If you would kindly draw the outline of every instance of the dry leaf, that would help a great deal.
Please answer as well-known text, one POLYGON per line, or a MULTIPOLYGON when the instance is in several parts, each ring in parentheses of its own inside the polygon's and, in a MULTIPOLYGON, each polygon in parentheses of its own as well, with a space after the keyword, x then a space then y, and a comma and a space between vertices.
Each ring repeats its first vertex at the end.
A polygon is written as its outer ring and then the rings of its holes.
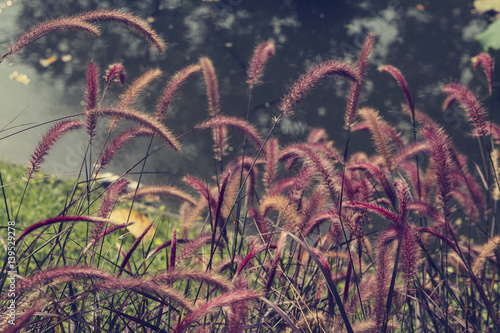
MULTIPOLYGON (((127 218, 129 222, 135 222, 126 228, 135 238, 138 238, 151 223, 148 217, 140 213, 133 209, 130 214, 130 218, 128 218, 130 210, 128 209, 117 209, 112 212, 109 219, 120 224, 127 223, 127 218)), ((155 227, 153 226, 148 232, 145 237, 151 239, 155 233, 155 227)))

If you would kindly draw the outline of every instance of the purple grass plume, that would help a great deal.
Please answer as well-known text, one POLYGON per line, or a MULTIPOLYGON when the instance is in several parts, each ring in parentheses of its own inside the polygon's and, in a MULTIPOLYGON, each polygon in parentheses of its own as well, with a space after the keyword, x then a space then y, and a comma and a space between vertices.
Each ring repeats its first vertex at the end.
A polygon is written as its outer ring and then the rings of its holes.
POLYGON ((386 72, 393 76, 396 80, 400 86, 403 91, 407 104, 412 114, 412 120, 413 118, 414 105, 413 103, 408 85, 404 77, 400 71, 396 68, 394 66, 388 65, 382 65, 377 69, 381 72, 386 72))
POLYGON ((218 84, 214 66, 211 60, 206 57, 202 57, 199 61, 204 77, 206 86, 206 91, 208 100, 208 104, 209 112, 210 116, 216 116, 219 111, 219 99, 218 84))
POLYGON ((304 74, 302 74, 296 82, 289 88, 288 92, 281 100, 279 107, 278 107, 282 114, 286 116, 292 114, 294 109, 300 100, 314 87, 323 79, 330 76, 335 75, 343 77, 352 82, 359 82, 360 80, 358 73, 354 68, 345 62, 333 60, 329 60, 320 63, 309 70, 304 74))
POLYGON ((124 85, 126 80, 126 72, 122 63, 114 63, 110 65, 109 66, 105 74, 105 79, 107 83, 116 82, 120 82, 121 85, 124 85))
POLYGON ((172 102, 175 95, 180 88, 187 80, 190 77, 201 70, 200 65, 196 64, 188 66, 174 74, 164 89, 158 102, 156 106, 156 118, 161 121, 165 116, 168 108, 172 102))
POLYGON ((68 132, 73 130, 80 129, 84 124, 79 120, 74 119, 62 121, 53 126, 44 136, 40 142, 31 156, 30 164, 28 168, 28 178, 31 178, 35 172, 37 172, 44 161, 45 157, 54 144, 59 140, 62 135, 68 132))
POLYGON ((123 94, 123 96, 117 105, 119 107, 129 107, 135 102, 137 98, 146 88, 152 81, 158 78, 162 75, 162 71, 157 68, 149 70, 143 74, 132 83, 123 94))
POLYGON ((484 52, 472 58, 472 62, 475 69, 479 68, 477 67, 482 67, 484 71, 487 80, 489 92, 489 93, 491 97, 492 91, 493 74, 494 70, 494 60, 488 53, 484 52))
POLYGON ((133 109, 120 107, 108 107, 91 110, 86 115, 93 118, 102 116, 113 117, 120 117, 137 123, 151 130, 170 148, 177 152, 181 151, 181 146, 168 129, 154 118, 146 114, 133 109))
MULTIPOLYGON (((195 128, 202 129, 206 129, 210 128, 215 130, 222 127, 227 127, 232 128, 237 130, 245 136, 254 146, 257 151, 262 147, 263 141, 258 134, 256 129, 249 123, 244 120, 233 117, 218 115, 213 117, 199 125, 195 128)), ((265 155, 265 150, 262 150, 262 154, 265 155)))
POLYGON ((108 22, 121 24, 136 32, 140 35, 153 46, 156 48, 159 53, 163 53, 166 47, 164 42, 160 36, 155 32, 147 22, 132 14, 117 10, 102 9, 83 13, 76 16, 79 20, 93 23, 108 22))
POLYGON ((32 28, 19 37, 14 44, 9 47, 9 52, 0 57, 0 63, 7 58, 37 40, 55 31, 72 30, 82 31, 98 37, 101 31, 95 26, 78 18, 72 17, 67 18, 55 19, 40 24, 32 28))
POLYGON ((458 102, 460 106, 465 112, 467 119, 473 123, 475 130, 475 134, 478 135, 485 136, 489 134, 489 123, 486 119, 487 115, 486 112, 479 101, 476 95, 466 87, 460 84, 454 83, 450 83, 442 88, 444 93, 448 95, 448 97, 458 102))
POLYGON ((99 76, 98 69, 95 63, 92 61, 88 64, 87 71, 87 76, 86 99, 86 111, 93 109, 97 107, 97 103, 99 92, 99 82, 98 80, 99 76))
POLYGON ((97 173, 103 168, 109 164, 119 150, 127 143, 136 137, 151 136, 155 135, 152 129, 140 126, 136 126, 130 128, 123 131, 108 144, 103 150, 98 160, 98 168, 97 173))
POLYGON ((260 80, 263 74, 265 64, 275 53, 275 45, 271 42, 261 42, 255 49, 251 59, 249 67, 247 71, 247 84, 248 82, 251 88, 261 83, 260 80))
POLYGON ((347 129, 351 127, 355 120, 357 110, 359 101, 359 97, 361 92, 363 81, 366 75, 371 52, 375 38, 375 36, 373 33, 369 33, 366 38, 361 49, 356 65, 356 69, 358 73, 359 77, 359 82, 355 82, 351 85, 349 97, 345 114, 345 123, 344 127, 347 129))

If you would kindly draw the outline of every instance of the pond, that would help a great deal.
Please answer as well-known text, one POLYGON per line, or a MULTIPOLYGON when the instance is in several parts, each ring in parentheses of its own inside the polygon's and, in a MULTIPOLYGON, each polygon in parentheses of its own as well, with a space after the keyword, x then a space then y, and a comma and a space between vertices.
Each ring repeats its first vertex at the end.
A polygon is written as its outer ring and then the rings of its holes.
MULTIPOLYGON (((366 33, 373 30, 377 37, 361 103, 379 109, 382 115, 404 133, 410 131, 408 120, 400 111, 404 98, 395 81, 388 74, 375 71, 380 64, 390 64, 399 68, 406 77, 418 108, 442 123, 461 147, 475 147, 475 142, 463 134, 468 126, 455 109, 443 114, 440 107, 444 97, 439 88, 445 83, 457 81, 486 93, 485 80, 472 69, 471 58, 482 51, 473 37, 486 28, 487 17, 472 13, 472 1, 460 0, 422 1, 315 1, 295 0, 273 1, 230 0, 222 1, 180 0, 110 1, 75 0, 13 1, 0 0, 0 53, 24 30, 49 18, 66 16, 98 8, 124 9, 148 20, 167 42, 167 52, 159 55, 139 37, 120 26, 104 24, 102 37, 94 38, 79 32, 56 33, 39 40, 20 53, 0 65, 0 90, 3 96, 0 101, 2 137, 41 123, 83 112, 86 64, 91 60, 95 60, 103 74, 108 65, 120 61, 126 69, 128 83, 149 68, 158 67, 163 70, 163 77, 152 84, 136 106, 142 110, 152 110, 162 88, 174 72, 206 55, 213 60, 219 82, 222 114, 245 118, 247 112, 248 88, 246 81, 246 67, 254 47, 260 42, 271 39, 276 45, 276 54, 267 65, 263 84, 254 89, 250 111, 250 119, 265 136, 271 125, 271 118, 277 114, 276 105, 288 86, 309 66, 321 60, 333 58, 355 59, 366 33)), ((177 183, 188 172, 209 180, 214 173, 210 132, 190 131, 208 115, 203 79, 199 76, 185 85, 169 112, 165 124, 177 135, 182 135, 183 154, 178 154, 164 148, 149 157, 145 169, 145 182, 177 183)), ((306 97, 294 115, 282 121, 274 134, 284 143, 303 139, 313 127, 324 127, 339 148, 344 145, 343 114, 349 87, 346 82, 335 79, 323 83, 306 97)), ((77 172, 87 140, 84 134, 80 136, 71 134, 55 146, 44 168, 49 172, 64 175, 77 172)), ((0 155, 3 160, 25 163, 48 124, 0 140, 0 155)), ((120 173, 143 158, 149 143, 149 139, 138 139, 126 147, 111 166, 110 171, 120 173)), ((109 105, 115 103, 123 89, 117 83, 107 90, 103 103, 109 105)), ((367 148, 369 135, 353 135, 353 150, 367 148)), ((230 143, 234 153, 241 149, 240 137, 235 133, 230 143)), ((104 123, 96 146, 105 139, 106 128, 104 123)), ((154 141, 153 148, 161 146, 160 141, 154 141)))

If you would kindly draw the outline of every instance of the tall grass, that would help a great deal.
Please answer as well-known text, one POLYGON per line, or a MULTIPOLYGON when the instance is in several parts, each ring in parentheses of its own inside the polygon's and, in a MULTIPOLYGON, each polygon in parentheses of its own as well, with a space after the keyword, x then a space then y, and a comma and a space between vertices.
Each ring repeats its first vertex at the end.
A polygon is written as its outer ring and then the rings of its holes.
MULTIPOLYGON (((369 58, 376 36, 369 34, 354 65, 341 60, 325 60, 299 76, 281 100, 270 131, 264 135, 246 119, 235 118, 220 111, 216 70, 207 56, 175 73, 158 94, 156 109, 144 113, 134 108, 135 100, 153 80, 161 80, 161 69, 151 69, 135 80, 112 106, 102 104, 108 86, 119 79, 123 85, 126 77, 122 64, 112 64, 105 77, 93 62, 86 69, 86 105, 83 113, 52 125, 35 148, 28 168, 19 179, 5 178, 7 169, 2 168, 3 226, 13 219, 16 224, 15 252, 9 251, 2 263, 1 329, 6 331, 109 332, 135 331, 154 332, 414 332, 472 332, 499 331, 499 284, 497 280, 499 236, 495 225, 500 189, 498 175, 500 128, 489 120, 489 112, 471 89, 455 83, 444 86, 445 108, 456 102, 463 110, 482 153, 483 165, 479 167, 457 148, 443 128, 415 106, 403 73, 389 65, 378 68, 398 81, 407 102, 402 108, 414 130, 411 137, 405 137, 384 119, 383 113, 368 106, 359 107, 359 95, 369 68, 369 58), (183 136, 208 130, 212 132, 215 162, 220 166, 213 179, 205 180, 193 175, 184 175, 185 189, 166 185, 131 183, 130 169, 105 186, 102 175, 119 150, 138 137, 152 137, 142 161, 141 177, 154 140, 181 154, 183 136), (323 129, 314 129, 305 141, 281 146, 273 131, 281 119, 292 114, 306 94, 314 95, 314 87, 333 76, 350 81, 351 89, 346 102, 344 147, 334 147, 323 129), (46 216, 26 211, 32 208, 33 193, 53 186, 38 173, 54 144, 70 132, 86 130, 89 141, 76 179, 53 200, 58 203, 46 216), (209 118, 180 136, 162 123, 171 102, 187 80, 205 80, 209 118), (145 208, 141 201, 159 198, 177 203, 179 216, 174 221, 162 218, 146 220, 134 211, 145 208), (368 131, 373 139, 373 149, 363 152, 349 150, 350 137, 368 131), (245 142, 243 153, 232 160, 225 157, 230 133, 245 142), (10 323, 8 305, 16 304, 16 321, 10 323), (98 125, 111 116, 110 126, 103 132, 98 125), (14 270, 15 295, 8 293, 12 276, 14 270), (117 214, 125 207, 127 213, 120 219, 117 214), (7 264, 15 256, 15 269, 7 264), (92 151, 97 152, 97 159, 91 160, 92 151)), ((1 59, 0 63, 49 33, 71 28, 98 35, 98 23, 118 23, 135 31, 160 52, 165 47, 162 39, 144 20, 124 12, 105 10, 44 22, 21 36, 1 59)), ((248 64, 248 111, 268 62, 273 62, 274 44, 265 41, 257 46, 248 64)), ((474 66, 483 68, 488 81, 492 83, 493 59, 482 53, 474 66)))

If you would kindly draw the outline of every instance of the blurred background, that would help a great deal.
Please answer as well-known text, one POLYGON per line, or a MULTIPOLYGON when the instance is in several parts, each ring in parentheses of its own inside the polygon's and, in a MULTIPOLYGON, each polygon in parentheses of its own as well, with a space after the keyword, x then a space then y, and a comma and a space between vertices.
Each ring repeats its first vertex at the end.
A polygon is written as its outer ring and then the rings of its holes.
MULTIPOLYGON (((410 133, 409 119, 400 112, 404 98, 395 80, 387 74, 376 71, 380 64, 390 64, 400 69, 407 79, 417 107, 443 124, 460 149, 477 158, 476 141, 467 136, 468 126, 457 107, 443 114, 441 107, 444 97, 439 87, 449 82, 460 82, 474 89, 488 107, 498 108, 498 93, 489 98, 484 74, 473 70, 470 59, 483 50, 474 37, 486 29, 494 12, 481 13, 474 9, 473 0, 409 1, 387 0, 353 1, 305 0, 263 1, 239 0, 204 1, 200 0, 144 0, 140 1, 44 0, 0 0, 0 54, 7 52, 9 44, 26 29, 49 18, 67 16, 99 8, 123 9, 147 20, 167 42, 167 51, 160 55, 141 38, 123 27, 112 24, 101 24, 103 35, 97 38, 74 31, 53 34, 39 40, 0 65, 0 139, 0 159, 22 164, 27 162, 38 140, 50 125, 45 125, 6 137, 30 126, 83 112, 86 64, 92 59, 99 65, 102 75, 110 64, 120 62, 125 66, 128 84, 150 67, 160 67, 164 73, 162 79, 154 82, 136 105, 138 109, 153 113, 155 103, 168 78, 178 70, 204 56, 212 58, 218 76, 221 99, 221 113, 245 118, 249 92, 246 82, 246 67, 254 48, 259 42, 270 40, 276 44, 276 54, 267 65, 262 84, 254 89, 249 120, 257 126, 263 136, 267 133, 277 112, 276 105, 290 84, 311 65, 325 59, 344 58, 355 60, 366 34, 372 30, 377 37, 360 104, 377 108, 386 119, 403 133, 410 133)), ((208 116, 203 76, 198 75, 182 88, 165 121, 166 126, 182 138, 183 151, 180 155, 163 148, 147 159, 145 182, 174 183, 187 174, 195 174, 208 179, 215 174, 210 131, 188 132, 208 116)), ((274 134, 283 144, 304 139, 312 128, 324 127, 337 147, 343 147, 345 136, 343 128, 343 114, 349 87, 342 79, 332 79, 323 83, 304 99, 293 116, 283 119, 274 134)), ((70 175, 78 171, 87 141, 86 135, 69 134, 54 147, 44 167, 47 172, 62 175, 70 175)), ((143 158, 149 142, 148 138, 136 140, 121 151, 108 171, 121 173, 143 158)), ((371 148, 369 134, 355 134, 352 139, 353 150, 371 148)), ((107 90, 103 105, 114 104, 124 88, 115 83, 107 90)), ((242 149, 241 136, 230 131, 233 138, 230 142, 233 154, 242 149)), ((95 146, 105 138, 104 126, 95 146)), ((162 144, 155 140, 153 149, 162 144)))

